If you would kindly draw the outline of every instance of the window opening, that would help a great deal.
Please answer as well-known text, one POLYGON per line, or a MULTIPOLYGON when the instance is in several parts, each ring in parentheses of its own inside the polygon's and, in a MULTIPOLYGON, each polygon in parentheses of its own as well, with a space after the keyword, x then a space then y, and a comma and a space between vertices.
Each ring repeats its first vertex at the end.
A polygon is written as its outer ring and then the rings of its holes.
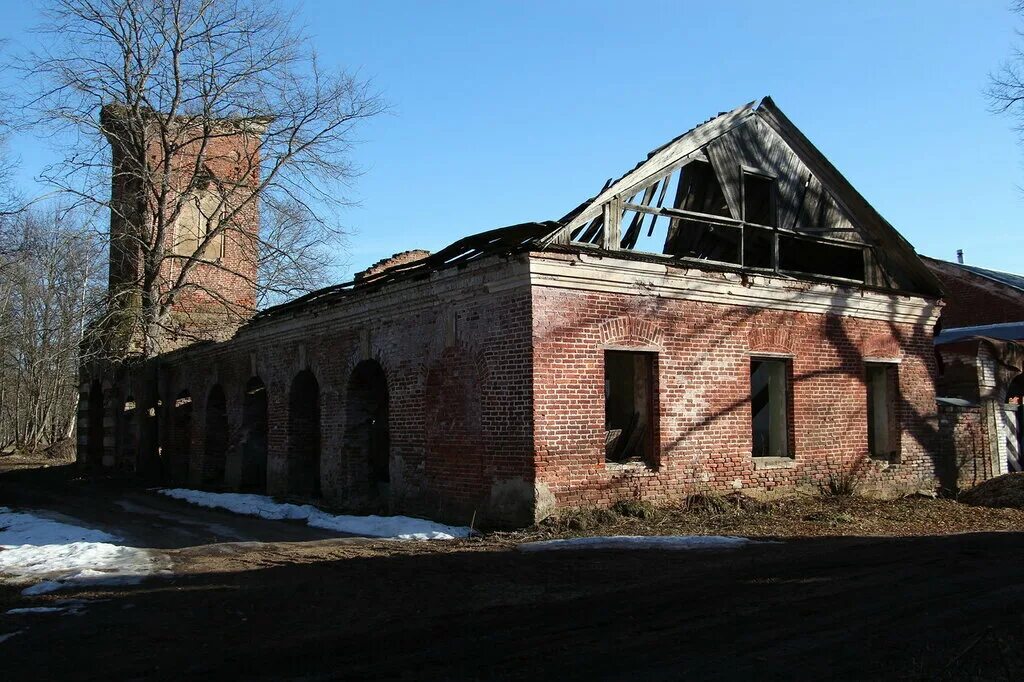
POLYGON ((752 453, 754 457, 789 457, 788 392, 788 362, 780 359, 753 359, 750 367, 751 401, 752 453))
POLYGON ((896 409, 896 400, 898 389, 898 367, 894 364, 884 363, 866 364, 868 440, 869 452, 873 457, 888 459, 898 451, 898 443, 896 409))
POLYGON ((605 351, 605 452, 607 461, 617 463, 640 461, 653 465, 656 459, 655 403, 656 387, 656 357, 653 352, 605 351))

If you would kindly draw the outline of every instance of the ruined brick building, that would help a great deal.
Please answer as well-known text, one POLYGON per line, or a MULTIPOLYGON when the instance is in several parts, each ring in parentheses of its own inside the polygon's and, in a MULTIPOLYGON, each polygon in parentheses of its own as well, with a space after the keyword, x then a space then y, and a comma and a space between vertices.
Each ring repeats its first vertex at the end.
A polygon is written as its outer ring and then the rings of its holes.
MULTIPOLYGON (((342 506, 420 513, 462 523, 525 524, 560 506, 607 505, 625 497, 665 501, 696 490, 767 490, 809 483, 857 466, 872 486, 893 491, 935 486, 937 477, 934 331, 941 285, 909 246, 768 98, 717 116, 666 143, 560 220, 511 226, 467 237, 436 253, 406 253, 349 281, 262 311, 225 340, 196 343, 161 355, 143 366, 89 366, 83 374, 79 456, 86 465, 135 469, 174 482, 321 499, 342 506)), ((249 295, 232 282, 228 298, 249 295)))
POLYGON ((925 262, 941 280, 947 292, 940 320, 941 330, 935 340, 939 366, 937 386, 943 459, 950 468, 946 478, 956 480, 959 487, 967 487, 994 476, 1024 469, 1024 305, 1024 276, 925 257, 925 262))

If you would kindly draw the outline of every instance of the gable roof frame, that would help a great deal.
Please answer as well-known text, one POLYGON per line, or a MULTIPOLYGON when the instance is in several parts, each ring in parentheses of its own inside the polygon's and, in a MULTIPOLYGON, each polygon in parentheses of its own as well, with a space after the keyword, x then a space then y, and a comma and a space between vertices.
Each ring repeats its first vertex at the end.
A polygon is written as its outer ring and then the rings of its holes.
POLYGON ((923 262, 911 244, 866 200, 828 159, 790 120, 777 106, 771 98, 766 95, 757 109, 757 115, 785 141, 804 164, 818 179, 843 211, 858 225, 869 232, 869 236, 878 243, 871 245, 876 258, 883 262, 890 258, 897 262, 912 279, 922 293, 938 297, 944 295, 945 291, 939 280, 923 262))
POLYGON ((610 202, 627 202, 628 198, 651 186, 701 154, 712 142, 756 116, 780 136, 849 218, 867 232, 868 245, 876 260, 883 264, 891 259, 908 275, 919 292, 937 297, 945 294, 940 281, 920 259, 913 247, 889 222, 885 220, 832 164, 781 111, 769 96, 758 102, 754 101, 708 120, 649 153, 647 158, 617 180, 609 182, 599 194, 586 201, 559 221, 560 226, 538 242, 542 249, 554 243, 568 244, 573 231, 605 213, 610 202))
POLYGON ((568 243, 571 232, 602 214, 604 205, 616 198, 623 201, 657 182, 700 154, 707 144, 740 125, 754 114, 755 100, 729 112, 723 113, 690 130, 650 153, 647 159, 619 178, 607 185, 603 191, 561 219, 563 226, 545 237, 541 242, 542 247, 554 242, 568 243))

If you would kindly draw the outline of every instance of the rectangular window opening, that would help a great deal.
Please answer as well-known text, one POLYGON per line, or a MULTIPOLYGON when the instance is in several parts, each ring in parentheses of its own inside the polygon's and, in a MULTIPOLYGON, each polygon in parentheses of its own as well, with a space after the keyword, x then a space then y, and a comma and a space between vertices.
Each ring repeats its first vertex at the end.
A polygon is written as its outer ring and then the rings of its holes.
POLYGON ((743 171, 743 218, 744 222, 773 227, 777 227, 776 209, 774 195, 775 180, 771 177, 743 171))
POLYGON ((868 446, 871 457, 895 462, 899 452, 899 432, 897 415, 898 377, 898 365, 891 363, 871 363, 866 365, 868 446))
POLYGON ((864 253, 862 248, 851 247, 787 235, 780 235, 779 252, 780 270, 860 281, 864 281, 864 253))
POLYGON ((670 234, 677 235, 675 239, 671 239, 667 252, 677 256, 728 263, 740 264, 740 230, 736 226, 689 218, 674 218, 670 234))
POLYGON ((753 457, 792 457, 789 442, 788 371, 789 363, 782 359, 752 359, 750 367, 752 453, 753 457))
POLYGON ((657 434, 655 428, 656 354, 649 352, 616 351, 607 350, 604 357, 605 427, 605 451, 606 461, 615 463, 642 462, 652 466, 656 464, 657 452, 657 434))

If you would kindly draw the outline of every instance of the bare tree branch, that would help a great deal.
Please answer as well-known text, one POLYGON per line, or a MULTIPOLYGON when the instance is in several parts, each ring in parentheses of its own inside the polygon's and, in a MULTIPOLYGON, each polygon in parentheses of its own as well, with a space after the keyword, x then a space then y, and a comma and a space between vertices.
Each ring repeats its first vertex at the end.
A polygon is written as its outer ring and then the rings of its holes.
POLYGON ((292 15, 273 3, 244 0, 54 0, 46 10, 47 22, 39 31, 40 47, 25 61, 24 76, 39 85, 29 107, 37 124, 75 140, 61 161, 44 171, 43 178, 78 204, 90 203, 109 213, 111 222, 111 303, 120 307, 115 317, 129 343, 123 352, 152 356, 193 326, 189 314, 216 308, 226 329, 249 317, 255 306, 322 286, 331 262, 340 251, 344 233, 337 216, 358 170, 351 161, 356 126, 386 109, 372 85, 355 74, 323 68, 292 15), (114 149, 114 168, 110 168, 108 147, 114 149), (195 239, 182 238, 191 229, 195 239))

